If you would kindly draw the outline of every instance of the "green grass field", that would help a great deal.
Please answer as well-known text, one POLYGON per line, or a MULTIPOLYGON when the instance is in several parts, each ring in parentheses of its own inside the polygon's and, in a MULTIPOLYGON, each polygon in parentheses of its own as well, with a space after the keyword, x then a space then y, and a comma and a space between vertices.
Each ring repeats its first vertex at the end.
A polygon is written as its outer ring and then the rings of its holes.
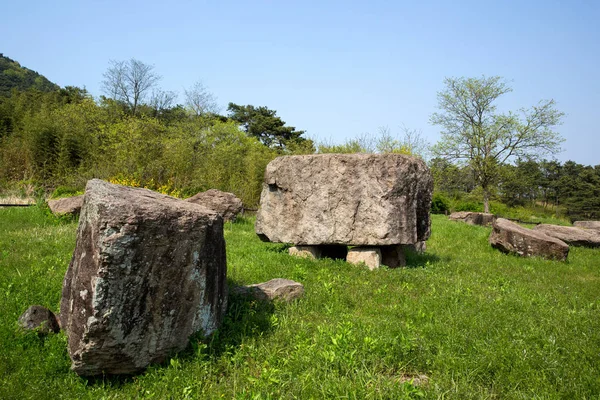
POLYGON ((305 298, 290 304, 267 304, 233 297, 223 326, 208 342, 194 336, 190 348, 163 365, 153 366, 137 377, 83 379, 71 372, 64 333, 42 337, 18 330, 17 318, 29 305, 40 304, 58 312, 62 280, 75 244, 76 222, 51 218, 37 207, 0 209, 0 399, 202 398, 277 399, 345 398, 362 399, 442 398, 447 399, 590 399, 600 397, 600 251, 572 247, 568 262, 523 259, 497 252, 486 243, 491 229, 447 221, 444 216, 433 216, 432 236, 425 255, 409 255, 407 268, 370 270, 339 261, 290 258, 284 245, 261 243, 253 232, 253 218, 225 225, 228 250, 228 276, 231 285, 256 283, 279 277, 297 280, 305 285, 305 298))

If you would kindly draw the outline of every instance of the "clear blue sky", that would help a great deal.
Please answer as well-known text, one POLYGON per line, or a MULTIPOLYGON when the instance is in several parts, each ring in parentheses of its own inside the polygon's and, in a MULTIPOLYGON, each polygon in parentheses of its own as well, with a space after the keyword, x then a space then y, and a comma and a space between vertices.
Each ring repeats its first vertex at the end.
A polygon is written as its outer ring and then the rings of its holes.
POLYGON ((100 83, 110 59, 125 60, 135 58, 152 65, 162 77, 161 88, 180 92, 200 79, 217 97, 224 112, 228 103, 264 105, 275 110, 288 124, 307 131, 309 138, 339 143, 387 125, 396 134, 402 125, 421 131, 427 141, 434 143, 439 139, 439 129, 429 124, 429 115, 437 109, 436 93, 443 89, 443 77, 473 77, 500 75, 510 81, 514 91, 504 96, 500 106, 507 111, 532 106, 542 99, 555 99, 559 109, 567 114, 559 131, 566 140, 558 160, 600 165, 600 0, 540 1, 212 1, 144 1, 114 0, 36 1, 3 3, 0 30, 0 52, 59 84, 85 87, 95 96, 101 95, 100 83))

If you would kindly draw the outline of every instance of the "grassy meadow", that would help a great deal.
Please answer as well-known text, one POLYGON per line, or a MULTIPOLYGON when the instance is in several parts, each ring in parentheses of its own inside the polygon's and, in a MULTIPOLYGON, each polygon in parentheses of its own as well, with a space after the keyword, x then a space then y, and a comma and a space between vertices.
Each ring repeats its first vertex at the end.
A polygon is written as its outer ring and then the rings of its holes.
POLYGON ((17 318, 32 304, 42 304, 58 313, 62 281, 75 244, 76 221, 55 219, 38 207, 0 209, 0 399, 171 399, 330 399, 392 399, 415 398, 469 399, 591 399, 600 397, 600 250, 571 247, 568 263, 534 258, 524 259, 498 252, 487 244, 490 229, 449 221, 443 216, 433 215, 432 233, 425 255, 408 255, 408 268, 374 270, 333 260, 308 260, 289 257, 286 245, 263 243, 254 235, 252 217, 226 224, 229 285, 244 285, 281 277, 295 280, 305 284, 305 297, 297 302, 268 304, 233 296, 222 328, 208 340, 193 336, 189 349, 135 377, 80 378, 71 371, 64 333, 43 337, 18 329, 17 318))

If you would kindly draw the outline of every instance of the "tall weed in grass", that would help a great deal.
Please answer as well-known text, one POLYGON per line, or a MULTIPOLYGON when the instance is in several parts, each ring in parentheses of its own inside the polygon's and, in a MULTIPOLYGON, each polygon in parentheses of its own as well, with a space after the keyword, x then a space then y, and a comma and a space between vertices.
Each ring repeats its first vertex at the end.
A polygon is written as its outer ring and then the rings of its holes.
POLYGON ((70 372, 64 333, 43 338, 19 331, 15 320, 31 304, 43 304, 58 312, 61 282, 73 249, 76 225, 72 222, 59 222, 34 208, 25 210, 0 210, 0 370, 0 398, 144 398, 203 399, 226 398, 253 399, 367 398, 380 399, 426 398, 476 399, 487 398, 597 398, 600 394, 600 342, 598 250, 572 248, 567 263, 534 258, 524 259, 497 252, 486 242, 491 229, 448 221, 445 216, 433 216, 432 236, 425 255, 409 254, 407 268, 369 271, 366 267, 354 266, 338 260, 311 260, 289 257, 286 245, 261 242, 254 233, 252 217, 225 224, 229 284, 233 286, 261 282, 277 277, 293 279, 305 284, 305 298, 292 303, 265 303, 232 295, 224 324, 212 338, 192 337, 190 347, 164 364, 152 366, 144 373, 136 377, 83 379, 70 372))

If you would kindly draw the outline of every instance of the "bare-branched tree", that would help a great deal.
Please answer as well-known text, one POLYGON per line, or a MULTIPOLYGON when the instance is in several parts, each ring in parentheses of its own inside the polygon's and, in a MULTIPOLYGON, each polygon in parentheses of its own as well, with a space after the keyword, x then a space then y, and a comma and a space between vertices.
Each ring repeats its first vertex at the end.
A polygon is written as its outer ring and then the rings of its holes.
POLYGON ((147 97, 156 86, 161 77, 154 72, 154 66, 142 62, 133 58, 127 61, 120 61, 110 60, 110 66, 103 75, 102 88, 107 96, 116 100, 121 101, 127 104, 132 114, 137 114, 140 105, 145 103, 147 97))
POLYGON ((205 87, 201 81, 197 81, 191 88, 184 90, 185 100, 185 105, 193 115, 200 116, 209 113, 218 113, 220 110, 217 104, 217 98, 205 87))

